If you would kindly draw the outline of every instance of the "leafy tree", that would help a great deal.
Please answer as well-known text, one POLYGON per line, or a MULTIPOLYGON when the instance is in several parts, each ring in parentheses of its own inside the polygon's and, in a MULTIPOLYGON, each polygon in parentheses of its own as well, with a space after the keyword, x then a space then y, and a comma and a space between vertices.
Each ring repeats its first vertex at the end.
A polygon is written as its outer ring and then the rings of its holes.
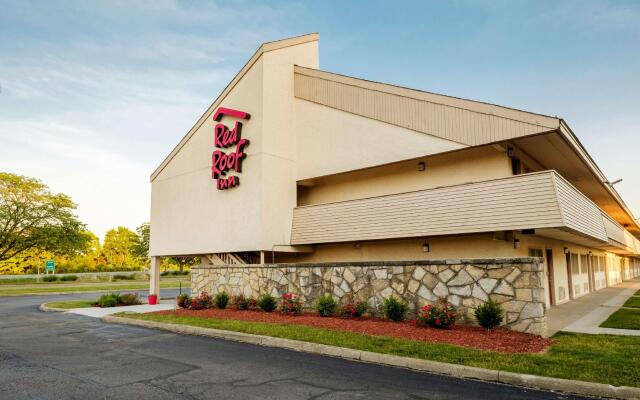
POLYGON ((150 230, 150 224, 146 222, 136 228, 137 234, 133 242, 132 249, 132 255, 142 260, 146 263, 150 262, 149 261, 149 252, 150 230))
POLYGON ((127 228, 122 226, 115 229, 109 230, 106 234, 102 250, 108 264, 114 266, 119 267, 128 266, 135 262, 135 258, 132 253, 132 249, 137 234, 127 228))
POLYGON ((79 221, 74 213, 76 206, 68 195, 52 193, 48 187, 39 180, 10 173, 0 172, 0 262, 15 258, 28 251, 38 249, 56 254, 77 254, 85 250, 88 242, 85 225, 79 221))
POLYGON ((201 261, 200 257, 171 257, 169 261, 173 264, 177 264, 180 272, 181 272, 185 269, 183 268, 187 266, 191 267, 191 266, 199 264, 201 261))

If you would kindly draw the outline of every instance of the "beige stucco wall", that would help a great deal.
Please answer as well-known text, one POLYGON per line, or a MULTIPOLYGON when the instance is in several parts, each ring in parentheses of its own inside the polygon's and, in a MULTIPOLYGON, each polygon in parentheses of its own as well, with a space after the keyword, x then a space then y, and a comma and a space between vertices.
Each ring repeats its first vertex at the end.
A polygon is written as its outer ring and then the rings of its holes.
POLYGON ((296 175, 298 180, 311 178, 364 168, 467 147, 463 144, 353 114, 300 99, 295 99, 296 148, 297 156, 296 175))
POLYGON ((475 235, 429 238, 428 241, 430 249, 429 253, 423 253, 423 239, 407 239, 363 242, 319 245, 315 245, 315 252, 311 253, 291 254, 279 253, 275 262, 337 262, 370 261, 415 260, 455 258, 483 258, 516 257, 525 254, 520 250, 514 248, 512 243, 501 240, 494 240, 492 233, 483 235, 475 235))
MULTIPOLYGON (((242 137, 250 140, 250 145, 245 148, 246 157, 240 175, 240 186, 227 190, 216 190, 216 181, 211 178, 211 155, 214 150, 213 140, 214 122, 209 116, 152 182, 150 255, 176 255, 265 250, 270 250, 274 244, 289 243, 292 212, 296 202, 296 189, 293 164, 295 156, 295 138, 294 125, 291 121, 293 110, 293 64, 318 68, 318 52, 317 41, 310 41, 264 53, 252 66, 223 100, 220 106, 241 110, 250 113, 251 119, 243 122, 242 137)), ((233 128, 233 118, 226 117, 221 121, 233 128)))
POLYGON ((304 205, 325 203, 413 191, 472 182, 476 182, 512 176, 510 161, 505 152, 498 150, 491 146, 486 146, 400 162, 378 167, 315 179, 311 181, 312 186, 303 186, 299 191, 298 206, 304 205), (426 171, 418 171, 418 162, 425 162, 426 171))

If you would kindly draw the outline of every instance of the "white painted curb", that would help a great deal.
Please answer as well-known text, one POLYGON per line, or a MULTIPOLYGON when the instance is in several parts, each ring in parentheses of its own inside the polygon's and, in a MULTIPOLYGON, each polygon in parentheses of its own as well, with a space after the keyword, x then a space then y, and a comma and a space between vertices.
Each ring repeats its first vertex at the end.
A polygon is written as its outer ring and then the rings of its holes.
POLYGON ((39 306, 39 308, 40 310, 46 312, 63 312, 68 311, 67 309, 52 307, 46 305, 46 303, 44 303, 39 306))
POLYGON ((515 373, 412 358, 357 350, 333 346, 280 338, 207 328, 134 319, 109 315, 102 318, 103 322, 124 324, 165 330, 177 333, 204 336, 260 345, 341 358, 357 361, 405 368, 417 371, 434 373, 461 378, 467 378, 501 383, 535 389, 548 390, 581 395, 636 400, 640 400, 640 388, 621 386, 615 386, 603 384, 515 373))

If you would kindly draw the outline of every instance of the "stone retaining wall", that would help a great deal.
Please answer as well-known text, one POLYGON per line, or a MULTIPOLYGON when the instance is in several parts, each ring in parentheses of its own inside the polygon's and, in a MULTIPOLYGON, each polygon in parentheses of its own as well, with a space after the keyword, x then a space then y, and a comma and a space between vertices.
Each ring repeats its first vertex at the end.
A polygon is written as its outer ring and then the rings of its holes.
POLYGON ((312 308, 317 297, 326 294, 331 294, 342 303, 356 301, 366 301, 372 310, 379 310, 384 298, 393 295, 404 299, 409 305, 412 314, 422 306, 443 298, 460 308, 463 321, 474 324, 473 308, 490 299, 500 303, 505 312, 505 325, 514 330, 546 336, 546 315, 544 301, 543 264, 540 258, 510 258, 503 259, 439 260, 400 262, 364 262, 354 263, 235 265, 202 265, 192 268, 192 290, 194 294, 204 291, 214 294, 221 291, 255 297, 267 292, 277 297, 288 291, 302 295, 306 307, 312 308))

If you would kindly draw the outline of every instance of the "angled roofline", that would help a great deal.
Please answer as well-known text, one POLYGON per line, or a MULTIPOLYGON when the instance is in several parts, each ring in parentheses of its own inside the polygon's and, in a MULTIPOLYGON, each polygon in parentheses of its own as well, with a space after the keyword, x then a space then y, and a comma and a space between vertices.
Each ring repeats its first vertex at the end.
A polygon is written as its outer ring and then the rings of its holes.
POLYGON ((149 178, 152 183, 173 158, 207 119, 211 116, 214 111, 264 53, 309 42, 319 41, 319 33, 316 32, 294 37, 263 43, 228 84, 193 126, 153 172, 149 178))
POLYGON ((295 65, 294 72, 299 74, 341 83, 347 85, 390 94, 443 105, 475 112, 519 121, 554 129, 559 128, 561 118, 522 110, 490 103, 415 89, 392 84, 369 80, 317 69, 295 65), (521 119, 516 118, 512 115, 506 115, 509 113, 516 113, 521 119))

